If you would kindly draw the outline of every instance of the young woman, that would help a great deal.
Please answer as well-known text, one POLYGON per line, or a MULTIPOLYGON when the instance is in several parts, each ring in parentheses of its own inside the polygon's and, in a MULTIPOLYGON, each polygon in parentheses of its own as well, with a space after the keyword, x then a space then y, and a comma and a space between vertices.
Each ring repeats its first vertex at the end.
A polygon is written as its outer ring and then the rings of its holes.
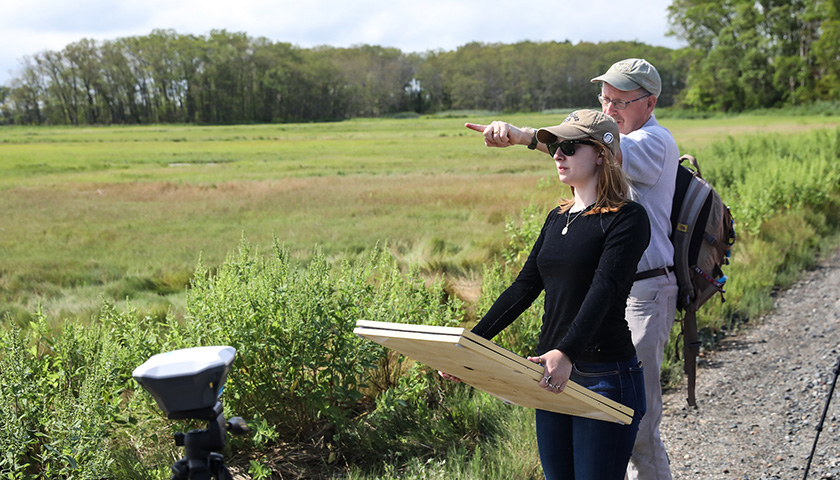
POLYGON ((490 340, 514 321, 545 290, 545 310, 536 355, 528 359, 544 366, 544 378, 534 387, 561 393, 569 380, 632 408, 635 413, 632 423, 628 425, 536 410, 536 430, 541 462, 547 480, 568 479, 623 480, 645 404, 642 369, 637 359, 624 312, 638 262, 648 244, 650 233, 648 217, 643 207, 631 200, 630 188, 617 160, 619 133, 616 121, 598 111, 580 110, 570 114, 561 125, 539 129, 535 138, 546 145, 556 164, 559 180, 571 187, 572 197, 562 201, 548 216, 533 249, 514 283, 506 289, 472 331, 490 340))

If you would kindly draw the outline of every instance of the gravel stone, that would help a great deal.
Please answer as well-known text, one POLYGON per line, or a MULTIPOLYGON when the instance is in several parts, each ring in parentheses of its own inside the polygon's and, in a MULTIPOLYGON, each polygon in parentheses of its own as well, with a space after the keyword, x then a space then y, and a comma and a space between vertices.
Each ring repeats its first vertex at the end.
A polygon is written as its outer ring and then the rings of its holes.
MULTIPOLYGON (((824 411, 840 354, 840 251, 833 256, 821 262, 790 288, 776 294, 775 310, 724 339, 714 351, 706 352, 698 360, 696 391, 697 408, 688 407, 685 398, 685 384, 663 393, 664 409, 661 432, 670 457, 673 479, 775 480, 780 479, 802 479, 817 433, 816 428, 824 411)), ((807 478, 815 480, 840 480, 840 384, 831 399, 807 478)))

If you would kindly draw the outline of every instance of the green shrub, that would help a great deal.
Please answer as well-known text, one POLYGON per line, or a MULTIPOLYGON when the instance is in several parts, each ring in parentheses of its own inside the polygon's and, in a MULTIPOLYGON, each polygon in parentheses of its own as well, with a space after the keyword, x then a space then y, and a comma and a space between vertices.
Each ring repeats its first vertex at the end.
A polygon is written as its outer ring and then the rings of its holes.
POLYGON ((65 324, 60 332, 48 331, 46 318, 41 316, 26 332, 14 327, 2 333, 4 343, 9 347, 0 359, 0 411, 4 425, 0 448, 5 453, 0 460, 0 474, 5 478, 107 478, 115 461, 115 454, 130 422, 123 395, 130 383, 128 373, 137 360, 120 342, 107 323, 99 323, 88 326, 65 324))
POLYGON ((0 474, 4 478, 21 478, 36 460, 30 450, 38 442, 33 427, 44 412, 38 401, 40 394, 35 376, 36 372, 30 361, 31 356, 27 350, 24 339, 19 328, 13 327, 2 334, 2 342, 6 347, 4 356, 0 357, 0 419, 4 427, 0 430, 0 474))
POLYGON ((201 267, 197 271, 187 298, 188 318, 184 329, 171 332, 181 337, 172 341, 173 345, 226 344, 237 348, 236 370, 226 388, 226 407, 240 415, 256 415, 273 425, 288 440, 308 440, 320 434, 330 436, 345 429, 364 396, 362 392, 368 373, 386 355, 383 348, 352 333, 357 319, 452 326, 459 321, 460 306, 452 302, 443 303, 442 283, 427 287, 416 271, 403 274, 392 257, 381 248, 373 249, 368 257, 331 269, 321 251, 315 251, 305 270, 293 266, 285 249, 277 244, 268 259, 255 254, 244 240, 237 255, 233 255, 211 275, 201 267))

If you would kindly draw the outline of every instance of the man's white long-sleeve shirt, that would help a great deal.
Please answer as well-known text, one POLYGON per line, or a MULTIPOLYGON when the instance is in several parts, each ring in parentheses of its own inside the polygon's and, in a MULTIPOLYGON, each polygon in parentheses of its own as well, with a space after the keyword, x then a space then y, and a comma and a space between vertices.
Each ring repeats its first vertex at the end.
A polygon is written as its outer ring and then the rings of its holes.
POLYGON ((622 167, 628 175, 636 195, 635 200, 646 208, 651 224, 651 233, 650 242, 638 265, 637 272, 666 267, 673 265, 674 250, 670 240, 671 226, 670 218, 675 186, 676 173, 679 163, 679 151, 675 140, 669 130, 659 125, 653 114, 650 119, 639 129, 621 137, 622 167))

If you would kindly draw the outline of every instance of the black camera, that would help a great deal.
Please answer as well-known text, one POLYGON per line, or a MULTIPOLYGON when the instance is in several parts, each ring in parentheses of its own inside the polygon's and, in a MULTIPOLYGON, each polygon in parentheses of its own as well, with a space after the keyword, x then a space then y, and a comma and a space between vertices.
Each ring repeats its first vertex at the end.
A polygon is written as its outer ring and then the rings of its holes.
POLYGON ((219 452, 226 446, 226 431, 236 435, 249 433, 247 423, 238 416, 225 421, 221 399, 225 382, 236 353, 234 348, 227 346, 208 346, 183 349, 155 355, 134 370, 132 375, 139 384, 152 395, 160 408, 173 420, 193 419, 207 421, 207 428, 174 435, 176 445, 185 447, 185 457, 173 464, 171 479, 204 480, 233 480, 232 475, 224 463, 223 457, 219 452))

